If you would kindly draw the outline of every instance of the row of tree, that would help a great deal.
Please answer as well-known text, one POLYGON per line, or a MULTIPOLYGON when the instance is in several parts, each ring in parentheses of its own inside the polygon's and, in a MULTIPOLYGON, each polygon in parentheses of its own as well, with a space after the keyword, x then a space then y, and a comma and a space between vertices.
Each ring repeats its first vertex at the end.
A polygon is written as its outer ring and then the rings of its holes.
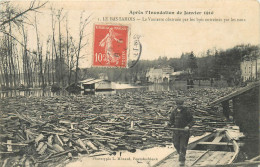
POLYGON ((129 69, 124 69, 116 68, 112 69, 92 68, 82 70, 81 73, 82 78, 86 78, 91 77, 95 78, 99 77, 100 72, 106 74, 109 80, 120 82, 134 82, 138 80, 146 80, 145 75, 147 71, 151 68, 158 68, 170 66, 176 71, 188 71, 191 75, 189 77, 199 78, 204 79, 208 79, 213 78, 218 79, 223 78, 229 82, 232 81, 237 82, 241 80, 240 64, 244 57, 250 55, 254 57, 259 56, 259 47, 254 45, 247 44, 247 45, 242 44, 225 50, 215 50, 217 49, 208 50, 200 56, 195 56, 192 51, 188 53, 184 53, 178 58, 174 58, 160 57, 155 60, 141 60, 133 67, 129 69))
POLYGON ((255 56, 259 54, 259 47, 252 45, 239 45, 229 49, 223 50, 209 50, 205 53, 201 55, 195 55, 192 51, 188 53, 184 53, 178 58, 174 58, 160 57, 156 60, 140 60, 132 67, 129 61, 129 69, 115 68, 108 69, 106 68, 95 68, 79 69, 79 61, 83 54, 82 50, 87 44, 84 33, 87 26, 90 22, 90 16, 83 13, 79 17, 78 31, 72 34, 68 20, 69 13, 61 9, 55 9, 53 8, 49 9, 51 30, 49 34, 45 34, 48 38, 47 40, 42 38, 41 33, 41 28, 39 25, 39 15, 38 10, 45 7, 46 3, 33 1, 29 5, 27 9, 19 10, 12 2, 0 2, 1 7, 0 10, 0 81, 1 87, 12 88, 17 88, 22 85, 25 87, 44 87, 48 85, 66 86, 75 83, 79 80, 92 77, 97 79, 101 73, 107 76, 109 80, 119 82, 134 82, 138 80, 145 80, 145 74, 151 68, 157 68, 171 66, 176 71, 180 71, 185 70, 190 72, 194 77, 209 78, 218 78, 222 76, 227 80, 238 80, 240 77, 240 63, 245 55, 251 55, 255 56), (32 49, 29 43, 29 35, 35 34, 36 47, 32 49), (30 27, 33 27, 33 31, 28 32, 30 27))
POLYGON ((0 82, 2 88, 17 88, 22 85, 25 87, 40 87, 44 88, 48 85, 52 85, 65 86, 78 81, 79 65, 79 60, 82 55, 82 50, 87 44, 84 33, 86 28, 90 21, 90 16, 82 12, 79 20, 80 20, 77 33, 71 33, 68 20, 69 13, 59 9, 50 8, 49 12, 51 16, 50 22, 51 28, 51 34, 43 34, 49 38, 47 40, 42 38, 41 34, 49 31, 40 32, 43 31, 39 25, 39 9, 46 7, 46 2, 38 2, 34 1, 29 4, 28 8, 23 10, 16 8, 12 2, 1 2, 0 17, 0 82), (35 49, 30 47, 29 40, 30 36, 35 37, 36 45, 35 49), (29 30, 33 28, 33 31, 29 30))

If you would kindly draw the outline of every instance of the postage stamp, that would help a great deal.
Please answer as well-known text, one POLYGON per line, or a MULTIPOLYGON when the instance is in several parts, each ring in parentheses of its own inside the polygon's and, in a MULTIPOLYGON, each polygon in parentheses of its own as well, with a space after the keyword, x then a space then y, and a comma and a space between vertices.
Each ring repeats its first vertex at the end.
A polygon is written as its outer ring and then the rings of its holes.
POLYGON ((98 24, 94 25, 94 45, 93 50, 94 48, 93 57, 93 62, 92 66, 105 67, 115 67, 126 68, 127 66, 128 45, 129 35, 129 26, 121 25, 105 25, 107 24, 101 25, 98 24))

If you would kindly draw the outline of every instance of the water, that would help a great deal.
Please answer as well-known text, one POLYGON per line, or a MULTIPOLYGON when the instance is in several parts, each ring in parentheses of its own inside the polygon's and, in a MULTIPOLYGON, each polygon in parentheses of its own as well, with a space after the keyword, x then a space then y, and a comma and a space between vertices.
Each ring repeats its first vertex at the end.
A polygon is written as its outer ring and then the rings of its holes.
MULTIPOLYGON (((91 94, 100 95, 110 95, 115 94, 119 92, 134 92, 142 90, 143 91, 167 91, 180 90, 184 90, 188 89, 186 82, 187 81, 176 81, 172 84, 153 84, 145 86, 139 86, 128 84, 121 84, 115 83, 116 87, 116 90, 110 91, 93 92, 86 92, 82 91, 78 94, 85 95, 91 94)), ((0 98, 18 96, 33 96, 37 97, 46 96, 52 96, 50 97, 57 96, 62 96, 69 95, 73 94, 66 91, 67 90, 62 90, 57 92, 53 92, 52 93, 50 89, 41 90, 43 89, 33 89, 29 90, 23 91, 16 90, 4 91, 0 91, 0 98)), ((195 86, 194 84, 193 88, 197 88, 210 87, 210 83, 205 82, 201 82, 201 86, 197 81, 194 81, 195 86)))
POLYGON ((0 91, 0 98, 10 97, 21 96, 29 96, 27 97, 32 96, 39 97, 44 96, 51 97, 55 96, 59 96, 63 95, 61 96, 69 95, 70 93, 64 90, 56 92, 51 92, 51 90, 47 89, 48 90, 36 89, 30 89, 32 90, 27 90, 23 91, 15 90, 4 91, 0 91))
MULTIPOLYGON (((90 92, 86 92, 82 91, 78 94, 85 95, 90 95, 88 94, 94 95, 92 94, 99 95, 110 95, 115 94, 118 92, 123 92, 127 91, 128 92, 140 90, 157 91, 167 91, 175 89, 174 86, 166 85, 162 85, 156 84, 158 85, 140 86, 135 86, 128 84, 117 84, 117 89, 112 91, 108 91, 90 92)), ((73 94, 66 91, 67 90, 63 90, 56 92, 51 92, 51 90, 49 89, 44 89, 46 90, 40 89, 30 89, 32 90, 28 90, 22 91, 18 90, 0 91, 0 98, 10 97, 19 96, 36 96, 34 97, 49 96, 51 97, 56 96, 64 96, 73 94)))

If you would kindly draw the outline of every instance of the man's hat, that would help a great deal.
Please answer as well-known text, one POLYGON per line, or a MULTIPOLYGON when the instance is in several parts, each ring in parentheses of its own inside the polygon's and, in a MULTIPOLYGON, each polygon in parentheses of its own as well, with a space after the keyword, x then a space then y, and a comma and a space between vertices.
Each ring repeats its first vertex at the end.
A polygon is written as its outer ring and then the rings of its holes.
POLYGON ((184 99, 183 98, 180 98, 176 99, 176 104, 178 105, 182 105, 184 103, 184 99))

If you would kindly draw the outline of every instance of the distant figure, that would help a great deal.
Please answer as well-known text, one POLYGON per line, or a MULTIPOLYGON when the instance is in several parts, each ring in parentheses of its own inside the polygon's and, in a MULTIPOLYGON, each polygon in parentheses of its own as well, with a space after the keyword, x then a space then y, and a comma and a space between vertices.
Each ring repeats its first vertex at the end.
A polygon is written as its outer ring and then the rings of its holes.
POLYGON ((230 110, 229 105, 229 101, 227 100, 222 102, 223 114, 226 118, 228 120, 229 120, 230 110))
POLYGON ((193 88, 194 86, 193 87, 194 84, 193 79, 187 79, 187 89, 193 88))
POLYGON ((170 121, 169 126, 176 128, 176 130, 173 130, 173 143, 179 155, 179 158, 180 166, 184 166, 185 164, 185 159, 187 147, 190 135, 189 129, 190 129, 193 123, 193 117, 191 113, 188 108, 183 105, 184 101, 183 99, 178 99, 177 101, 176 99, 177 108, 171 112, 170 121))
POLYGON ((194 84, 193 79, 190 79, 190 86, 191 84, 190 88, 193 88, 194 86, 194 84))
POLYGON ((214 82, 213 78, 211 78, 210 81, 211 87, 212 87, 214 82))
POLYGON ((191 88, 190 87, 190 81, 191 80, 187 79, 187 89, 191 88))

